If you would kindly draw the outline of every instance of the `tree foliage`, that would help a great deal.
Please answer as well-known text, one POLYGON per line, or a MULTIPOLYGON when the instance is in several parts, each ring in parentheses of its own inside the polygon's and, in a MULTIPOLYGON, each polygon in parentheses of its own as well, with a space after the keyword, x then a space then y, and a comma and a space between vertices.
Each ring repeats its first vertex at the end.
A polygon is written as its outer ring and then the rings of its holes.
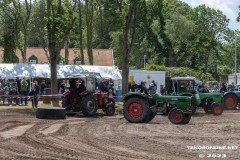
MULTIPOLYGON (((5 62, 16 62, 8 57, 15 56, 17 47, 24 54, 24 47, 42 47, 52 66, 56 65, 59 59, 63 58, 59 55, 61 49, 65 48, 66 54, 71 47, 77 54, 76 56, 84 63, 83 49, 88 49, 90 64, 93 64, 92 53, 92 48, 103 49, 113 49, 115 63, 123 72, 123 87, 125 92, 127 90, 128 74, 130 68, 140 69, 144 68, 144 59, 147 65, 146 69, 157 70, 166 70, 173 75, 194 75, 203 80, 217 79, 216 80, 226 81, 227 75, 233 73, 234 63, 234 57, 235 39, 240 42, 239 31, 234 31, 229 29, 229 19, 221 11, 213 9, 203 5, 192 8, 187 4, 178 0, 116 0, 112 1, 106 0, 38 0, 34 1, 26 0, 2 0, 0 3, 0 44, 5 50, 4 56, 5 62)), ((237 63, 240 63, 240 49, 237 49, 237 63)), ((240 11, 237 20, 240 21, 240 11)), ((68 60, 68 54, 63 59, 68 60)), ((235 47, 240 47, 238 42, 235 47)), ((237 65, 237 71, 239 71, 239 65, 237 65)))

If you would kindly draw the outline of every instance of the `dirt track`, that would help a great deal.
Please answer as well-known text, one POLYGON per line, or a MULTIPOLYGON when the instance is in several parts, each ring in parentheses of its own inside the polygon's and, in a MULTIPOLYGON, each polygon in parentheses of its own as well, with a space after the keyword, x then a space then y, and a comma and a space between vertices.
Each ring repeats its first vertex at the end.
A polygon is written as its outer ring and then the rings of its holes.
POLYGON ((238 146, 240 143, 240 112, 232 113, 225 113, 221 116, 216 116, 199 113, 193 117, 188 125, 172 125, 165 116, 157 116, 150 124, 130 124, 120 115, 112 117, 107 117, 100 115, 94 118, 74 117, 69 117, 65 120, 44 120, 36 119, 33 110, 0 110, 0 159, 15 159, 19 160, 32 159, 46 160, 55 159, 79 159, 83 160, 88 159, 108 159, 112 160, 133 159, 141 159, 145 160, 152 159, 174 159, 181 160, 194 159, 215 159, 213 158, 207 158, 208 154, 218 154, 222 156, 226 155, 226 158, 214 158, 217 159, 239 159, 240 155, 240 149, 231 150, 227 149, 221 150, 198 150, 188 149, 188 146, 238 146), (202 158, 199 158, 199 153, 202 158))

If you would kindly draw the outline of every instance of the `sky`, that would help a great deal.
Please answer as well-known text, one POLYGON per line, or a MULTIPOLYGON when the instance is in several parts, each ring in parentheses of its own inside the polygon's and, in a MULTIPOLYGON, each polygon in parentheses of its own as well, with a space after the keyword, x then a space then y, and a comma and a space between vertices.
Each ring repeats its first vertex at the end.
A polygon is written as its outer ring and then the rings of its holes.
POLYGON ((199 5, 205 4, 207 6, 211 8, 216 9, 221 11, 226 15, 229 20, 230 18, 229 27, 230 29, 235 30, 240 30, 240 22, 237 22, 236 19, 240 11, 238 7, 240 4, 240 0, 181 0, 181 1, 186 3, 190 5, 193 8, 197 7, 199 5))

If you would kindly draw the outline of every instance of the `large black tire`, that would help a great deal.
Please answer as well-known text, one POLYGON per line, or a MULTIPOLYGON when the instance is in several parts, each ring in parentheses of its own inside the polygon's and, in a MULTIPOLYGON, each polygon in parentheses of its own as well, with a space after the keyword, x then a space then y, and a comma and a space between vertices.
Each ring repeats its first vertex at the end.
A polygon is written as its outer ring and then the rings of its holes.
POLYGON ((155 118, 156 114, 155 112, 151 111, 150 112, 150 113, 146 122, 146 123, 151 121, 151 120, 155 118))
POLYGON ((224 98, 224 103, 225 109, 230 110, 236 109, 238 101, 238 97, 233 93, 229 93, 225 95, 224 98))
POLYGON ((206 114, 207 113, 209 114, 212 113, 212 109, 211 106, 204 106, 203 108, 206 114))
POLYGON ((190 122, 191 118, 191 113, 184 113, 184 118, 182 122, 182 124, 188 124, 190 122))
POLYGON ((36 110, 36 118, 43 119, 65 119, 66 117, 66 112, 65 108, 59 107, 47 107, 49 108, 38 107, 36 110))
POLYGON ((108 103, 110 104, 107 104, 106 108, 105 112, 106 110, 106 115, 109 116, 113 116, 115 113, 115 107, 113 103, 108 103))
POLYGON ((135 123, 147 123, 155 117, 152 117, 152 112, 150 108, 150 106, 147 100, 148 99, 146 99, 139 97, 134 97, 127 99, 124 104, 123 113, 125 118, 128 122, 135 123))
POLYGON ((192 110, 192 114, 194 114, 196 112, 197 108, 197 106, 193 105, 192 110))
POLYGON ((98 107, 97 109, 97 102, 94 96, 92 95, 88 95, 83 97, 82 97, 81 101, 82 113, 86 116, 90 117, 95 115, 97 111, 98 107))
POLYGON ((217 103, 213 103, 211 106, 212 110, 212 113, 217 116, 222 114, 223 112, 223 108, 221 104, 217 103))
POLYGON ((69 106, 68 97, 66 96, 64 96, 62 100, 62 106, 63 108, 67 108, 69 106))
POLYGON ((176 124, 182 124, 184 120, 184 112, 182 110, 174 108, 175 109, 172 109, 169 113, 168 117, 171 122, 171 123, 176 124))

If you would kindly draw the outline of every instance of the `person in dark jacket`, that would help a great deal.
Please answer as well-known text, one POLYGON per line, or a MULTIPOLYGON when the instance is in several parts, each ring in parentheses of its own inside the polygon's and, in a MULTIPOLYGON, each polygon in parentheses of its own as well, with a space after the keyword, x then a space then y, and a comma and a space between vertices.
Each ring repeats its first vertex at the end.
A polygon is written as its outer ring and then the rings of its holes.
POLYGON ((86 82, 82 80, 82 82, 81 80, 78 88, 78 94, 80 94, 85 91, 86 91, 85 83, 86 82))
POLYGON ((222 88, 221 86, 220 92, 223 93, 227 91, 227 89, 225 83, 222 83, 222 88))
POLYGON ((29 94, 30 97, 31 95, 32 102, 32 106, 33 108, 37 108, 38 102, 38 90, 37 92, 35 84, 33 84, 32 89, 29 94))
POLYGON ((131 86, 131 92, 136 92, 136 89, 140 87, 135 83, 135 82, 134 80, 131 86))
POLYGON ((17 87, 17 91, 20 96, 21 90, 21 81, 18 76, 17 78, 16 76, 15 84, 16 82, 17 87))

